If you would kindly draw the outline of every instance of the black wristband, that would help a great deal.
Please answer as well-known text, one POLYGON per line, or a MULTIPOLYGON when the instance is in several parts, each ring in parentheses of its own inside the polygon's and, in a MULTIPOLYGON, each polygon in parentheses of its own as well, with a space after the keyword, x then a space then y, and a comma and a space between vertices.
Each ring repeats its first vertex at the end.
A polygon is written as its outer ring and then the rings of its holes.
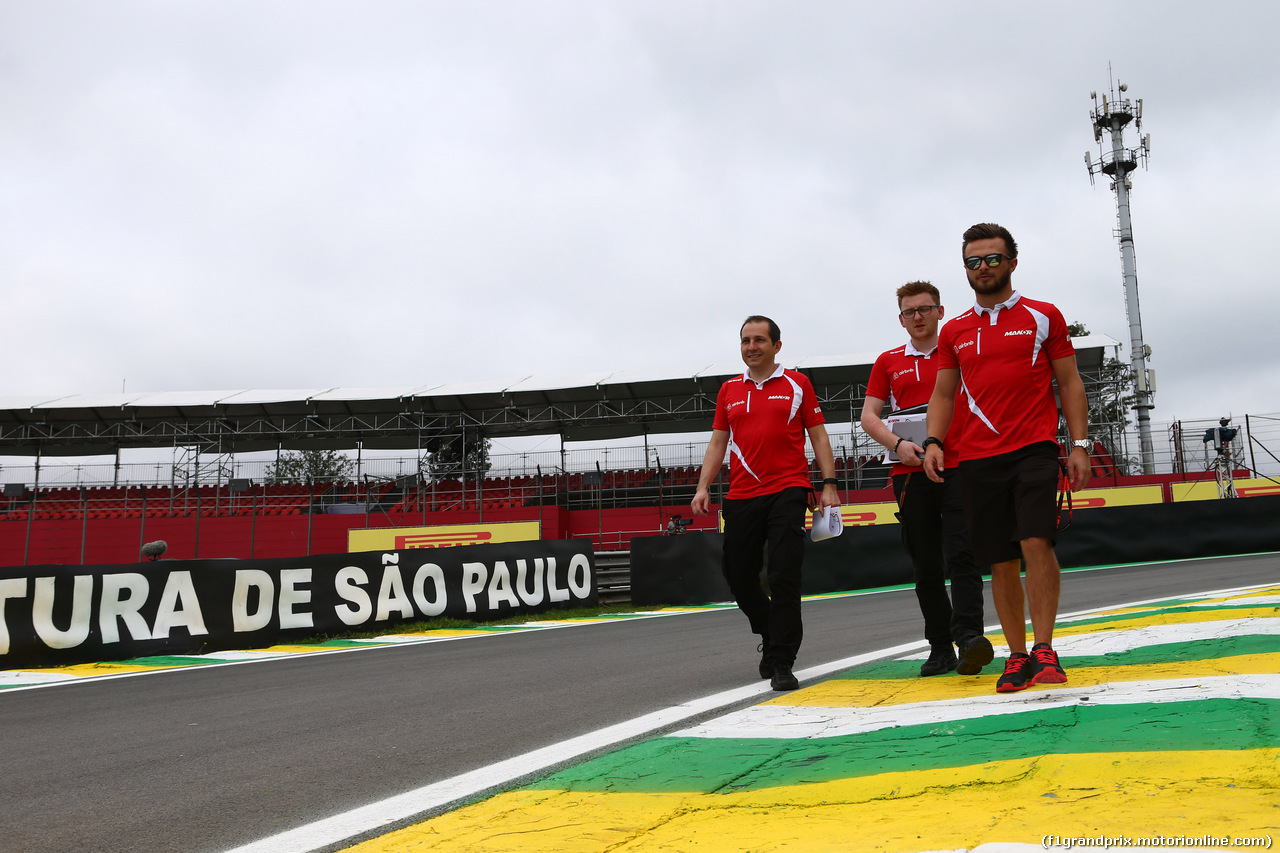
POLYGON ((937 445, 940 449, 946 451, 941 440, 932 436, 928 436, 922 443, 922 448, 927 450, 930 445, 937 445))
POLYGON ((892 452, 896 454, 898 450, 899 445, 905 440, 905 437, 899 437, 892 448, 892 452))
POLYGON ((835 478, 824 478, 822 482, 824 487, 827 485, 839 485, 839 480, 835 478))

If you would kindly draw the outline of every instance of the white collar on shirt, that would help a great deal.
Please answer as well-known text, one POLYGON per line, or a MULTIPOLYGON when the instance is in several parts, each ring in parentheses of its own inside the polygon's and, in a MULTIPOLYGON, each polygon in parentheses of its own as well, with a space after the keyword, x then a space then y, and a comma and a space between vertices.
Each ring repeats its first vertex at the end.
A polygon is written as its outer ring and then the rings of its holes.
POLYGON ((934 347, 927 352, 923 352, 916 348, 913 340, 909 340, 904 349, 904 355, 910 357, 922 357, 926 358, 930 357, 937 348, 936 341, 934 347))
POLYGON ((752 382, 757 385, 758 388, 762 388, 764 383, 783 374, 784 368, 781 364, 777 364, 774 372, 762 382, 757 383, 750 377, 749 369, 744 371, 742 377, 742 381, 747 382, 752 382))
POLYGON ((1021 297, 1019 292, 1015 290, 1009 298, 991 308, 987 308, 975 302, 973 310, 980 315, 986 314, 995 315, 1001 310, 1011 308, 1019 301, 1021 297))

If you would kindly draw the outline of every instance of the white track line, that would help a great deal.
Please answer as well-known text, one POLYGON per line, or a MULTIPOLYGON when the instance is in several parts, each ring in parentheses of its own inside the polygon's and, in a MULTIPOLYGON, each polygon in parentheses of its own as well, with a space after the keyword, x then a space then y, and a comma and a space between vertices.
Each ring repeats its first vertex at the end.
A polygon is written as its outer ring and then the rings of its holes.
POLYGON ((1108 705, 1180 702, 1225 698, 1280 699, 1280 675, 1253 674, 1119 682, 1071 688, 1029 691, 1015 695, 999 694, 867 707, 804 706, 763 704, 726 715, 691 728, 670 733, 672 737, 786 739, 810 739, 842 737, 911 725, 931 725, 1011 714, 1036 713, 1057 708, 1108 705))
MULTIPOLYGON (((413 817, 509 784, 522 777, 624 742, 645 736, 684 720, 772 693, 767 681, 731 690, 667 708, 479 769, 236 848, 226 853, 308 853, 409 819, 413 817)), ((796 672, 798 679, 807 680, 913 650, 921 644, 912 643, 836 661, 796 672)))
MULTIPOLYGON (((526 776, 627 741, 643 737, 681 721, 772 692, 767 684, 762 682, 671 707, 512 758, 346 812, 233 849, 225 853, 307 853, 349 841, 492 790, 496 790, 526 776)), ((799 680, 811 680, 867 663, 917 652, 925 645, 921 640, 796 671, 799 680)), ((1112 605, 1065 615, 1064 618, 1079 618, 1124 607, 1239 593, 1275 584, 1257 585, 1182 596, 1171 596, 1123 605, 1112 605)))
MULTIPOLYGON (((1052 646, 1061 655, 1078 656, 1120 653, 1155 645, 1208 641, 1250 635, 1280 635, 1280 617, 1244 617, 1244 618, 1148 626, 1083 634, 1054 637, 1052 646)), ((997 658, 1008 654, 1008 646, 1002 644, 993 644, 997 658)), ((926 659, 927 653, 922 650, 903 659, 926 659)), ((1127 616, 1116 616, 1117 620, 1131 617, 1127 616)))

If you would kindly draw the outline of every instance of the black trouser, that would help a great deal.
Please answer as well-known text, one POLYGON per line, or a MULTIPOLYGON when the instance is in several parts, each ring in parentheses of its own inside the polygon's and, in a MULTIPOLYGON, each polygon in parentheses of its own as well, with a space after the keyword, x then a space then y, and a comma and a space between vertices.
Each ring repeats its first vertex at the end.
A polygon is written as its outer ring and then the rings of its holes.
POLYGON ((902 539, 914 568, 915 590, 925 623, 925 638, 930 642, 960 642, 983 633, 983 577, 970 552, 959 471, 953 468, 943 471, 944 483, 934 483, 922 471, 893 476, 893 486, 898 505, 902 539), (945 582, 948 575, 952 581, 949 601, 945 582))
POLYGON ((726 499, 723 504, 724 524, 723 569, 729 587, 739 607, 748 618, 753 632, 769 639, 764 658, 793 666, 803 633, 801 618, 801 573, 806 537, 804 518, 811 490, 803 487, 792 487, 771 495, 739 500, 726 499), (767 548, 767 593, 760 580, 767 548))

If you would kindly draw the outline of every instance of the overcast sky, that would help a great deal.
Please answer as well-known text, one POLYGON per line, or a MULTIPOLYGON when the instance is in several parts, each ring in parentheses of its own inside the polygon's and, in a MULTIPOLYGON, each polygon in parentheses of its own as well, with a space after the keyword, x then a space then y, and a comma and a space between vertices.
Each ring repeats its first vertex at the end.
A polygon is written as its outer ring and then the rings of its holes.
POLYGON ((1135 173, 1132 205, 1144 331, 1158 379, 1154 421, 1280 412, 1280 347, 1275 347, 1280 209, 1280 3, 1258 2, 1045 3, 853 2, 449 2, 52 2, 1 0, 0 22, 0 267, 7 282, 2 396, 140 391, 381 387, 618 370, 680 371, 737 359, 737 327, 746 313, 769 313, 783 326, 783 359, 878 352, 902 342, 892 291, 909 279, 932 279, 953 315, 972 303, 960 262, 960 233, 979 220, 1006 224, 1021 244, 1017 288, 1128 346, 1114 196, 1104 180, 1091 187, 1082 155, 1093 151, 1090 92, 1123 81, 1144 104, 1143 132, 1152 135, 1150 170, 1135 173))

